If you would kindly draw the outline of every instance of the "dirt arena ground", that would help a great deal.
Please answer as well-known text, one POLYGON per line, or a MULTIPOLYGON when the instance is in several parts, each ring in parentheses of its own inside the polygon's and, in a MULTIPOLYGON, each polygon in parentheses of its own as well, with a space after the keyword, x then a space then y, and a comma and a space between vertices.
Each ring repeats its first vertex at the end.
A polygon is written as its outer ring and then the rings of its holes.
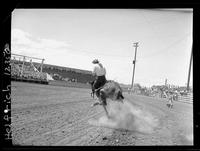
POLYGON ((109 121, 105 118, 105 114, 103 108, 100 106, 91 107, 95 100, 90 95, 91 89, 89 89, 57 86, 25 83, 19 82, 11 82, 11 94, 12 100, 11 109, 12 125, 13 145, 55 146, 86 146, 90 145, 95 146, 108 146, 112 145, 116 146, 120 145, 124 146, 129 145, 149 146, 154 145, 193 145, 193 105, 179 102, 174 102, 174 107, 171 109, 167 108, 166 104, 166 100, 142 96, 131 95, 124 93, 126 103, 123 108, 116 111, 127 112, 127 106, 131 114, 120 114, 122 119, 118 120, 118 126, 127 122, 130 122, 125 125, 121 125, 122 129, 116 128, 116 123, 109 121), (98 121, 103 123, 97 124, 98 121), (90 124, 92 120, 94 124, 90 124), (109 126, 108 122, 111 122, 109 126))

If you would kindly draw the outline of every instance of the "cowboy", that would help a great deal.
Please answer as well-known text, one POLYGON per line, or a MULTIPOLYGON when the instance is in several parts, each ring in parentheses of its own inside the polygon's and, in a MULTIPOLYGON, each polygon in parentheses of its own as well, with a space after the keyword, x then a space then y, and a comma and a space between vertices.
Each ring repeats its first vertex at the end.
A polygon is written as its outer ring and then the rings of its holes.
POLYGON ((93 86, 96 91, 97 89, 97 97, 99 96, 99 92, 98 89, 103 86, 106 82, 106 76, 105 78, 106 74, 106 70, 104 66, 103 68, 103 65, 98 61, 100 60, 96 59, 91 62, 94 64, 95 64, 93 71, 93 75, 95 76, 95 80, 93 86))
POLYGON ((100 93, 100 89, 106 82, 106 70, 104 66, 103 68, 103 65, 98 61, 100 60, 96 59, 91 62, 95 65, 93 71, 93 75, 95 76, 95 80, 93 86, 96 92, 97 97, 99 97, 100 93))

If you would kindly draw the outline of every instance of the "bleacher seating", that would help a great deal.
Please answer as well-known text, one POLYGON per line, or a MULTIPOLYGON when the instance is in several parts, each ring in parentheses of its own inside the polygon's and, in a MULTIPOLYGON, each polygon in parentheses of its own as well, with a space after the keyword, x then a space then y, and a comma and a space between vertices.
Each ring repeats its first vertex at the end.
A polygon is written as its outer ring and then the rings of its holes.
POLYGON ((22 66, 22 63, 19 61, 15 61, 11 60, 11 79, 16 80, 28 80, 26 81, 30 80, 34 81, 34 80, 38 81, 45 82, 47 81, 47 77, 46 73, 35 71, 34 70, 28 63, 24 63, 23 71, 21 70, 22 66))
MULTIPOLYGON (((43 80, 43 81, 47 80, 47 76, 46 73, 47 73, 52 76, 54 80, 66 81, 71 82, 83 83, 87 83, 90 81, 94 80, 94 78, 91 73, 90 73, 87 71, 82 71, 77 69, 77 72, 76 69, 69 69, 71 68, 66 69, 65 67, 58 67, 50 65, 45 65, 44 63, 43 67, 42 72, 36 72, 29 62, 24 62, 23 70, 23 74, 21 73, 22 63, 23 65, 22 61, 16 60, 11 60, 11 78, 14 79, 20 79, 20 78, 28 80, 43 80)), ((34 63, 34 65, 39 71, 40 69, 40 64, 36 63, 34 63)))
POLYGON ((85 73, 81 73, 70 70, 66 70, 52 67, 50 68, 48 68, 44 66, 43 68, 43 72, 45 72, 51 75, 57 74, 58 76, 55 77, 55 80, 59 80, 70 79, 67 81, 82 83, 88 83, 90 81, 94 80, 94 77, 90 74, 85 73))

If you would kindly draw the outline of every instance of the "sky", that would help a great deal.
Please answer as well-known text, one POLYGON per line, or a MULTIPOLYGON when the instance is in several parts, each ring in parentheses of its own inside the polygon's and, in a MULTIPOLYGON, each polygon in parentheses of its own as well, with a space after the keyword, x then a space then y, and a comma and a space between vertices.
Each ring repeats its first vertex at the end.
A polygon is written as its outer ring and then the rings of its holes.
MULTIPOLYGON (((91 60, 98 59, 107 70, 106 78, 110 80, 114 80, 120 83, 127 84, 131 84, 133 73, 133 62, 135 54, 135 48, 133 43, 138 42, 135 70, 134 82, 149 87, 153 85, 163 85, 166 78, 168 83, 174 85, 185 86, 187 82, 188 72, 192 45, 193 25, 193 13, 192 9, 182 11, 178 9, 174 10, 169 9, 165 10, 157 9, 16 9, 12 12, 11 35, 11 52, 15 54, 31 56, 45 59, 44 63, 49 64, 79 69, 92 71, 94 66, 91 60)), ((192 73, 190 83, 194 82, 192 73)))

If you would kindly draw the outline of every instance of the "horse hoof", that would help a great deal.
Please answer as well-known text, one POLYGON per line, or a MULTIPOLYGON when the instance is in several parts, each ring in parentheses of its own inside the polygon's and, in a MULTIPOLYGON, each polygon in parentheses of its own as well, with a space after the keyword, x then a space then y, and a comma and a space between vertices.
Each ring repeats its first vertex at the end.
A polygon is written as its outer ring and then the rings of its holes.
POLYGON ((100 105, 100 103, 98 102, 95 103, 90 106, 92 107, 98 105, 100 105))
POLYGON ((104 103, 102 102, 100 102, 99 105, 104 105, 104 103))
POLYGON ((110 119, 111 119, 111 116, 107 115, 107 118, 110 119))

